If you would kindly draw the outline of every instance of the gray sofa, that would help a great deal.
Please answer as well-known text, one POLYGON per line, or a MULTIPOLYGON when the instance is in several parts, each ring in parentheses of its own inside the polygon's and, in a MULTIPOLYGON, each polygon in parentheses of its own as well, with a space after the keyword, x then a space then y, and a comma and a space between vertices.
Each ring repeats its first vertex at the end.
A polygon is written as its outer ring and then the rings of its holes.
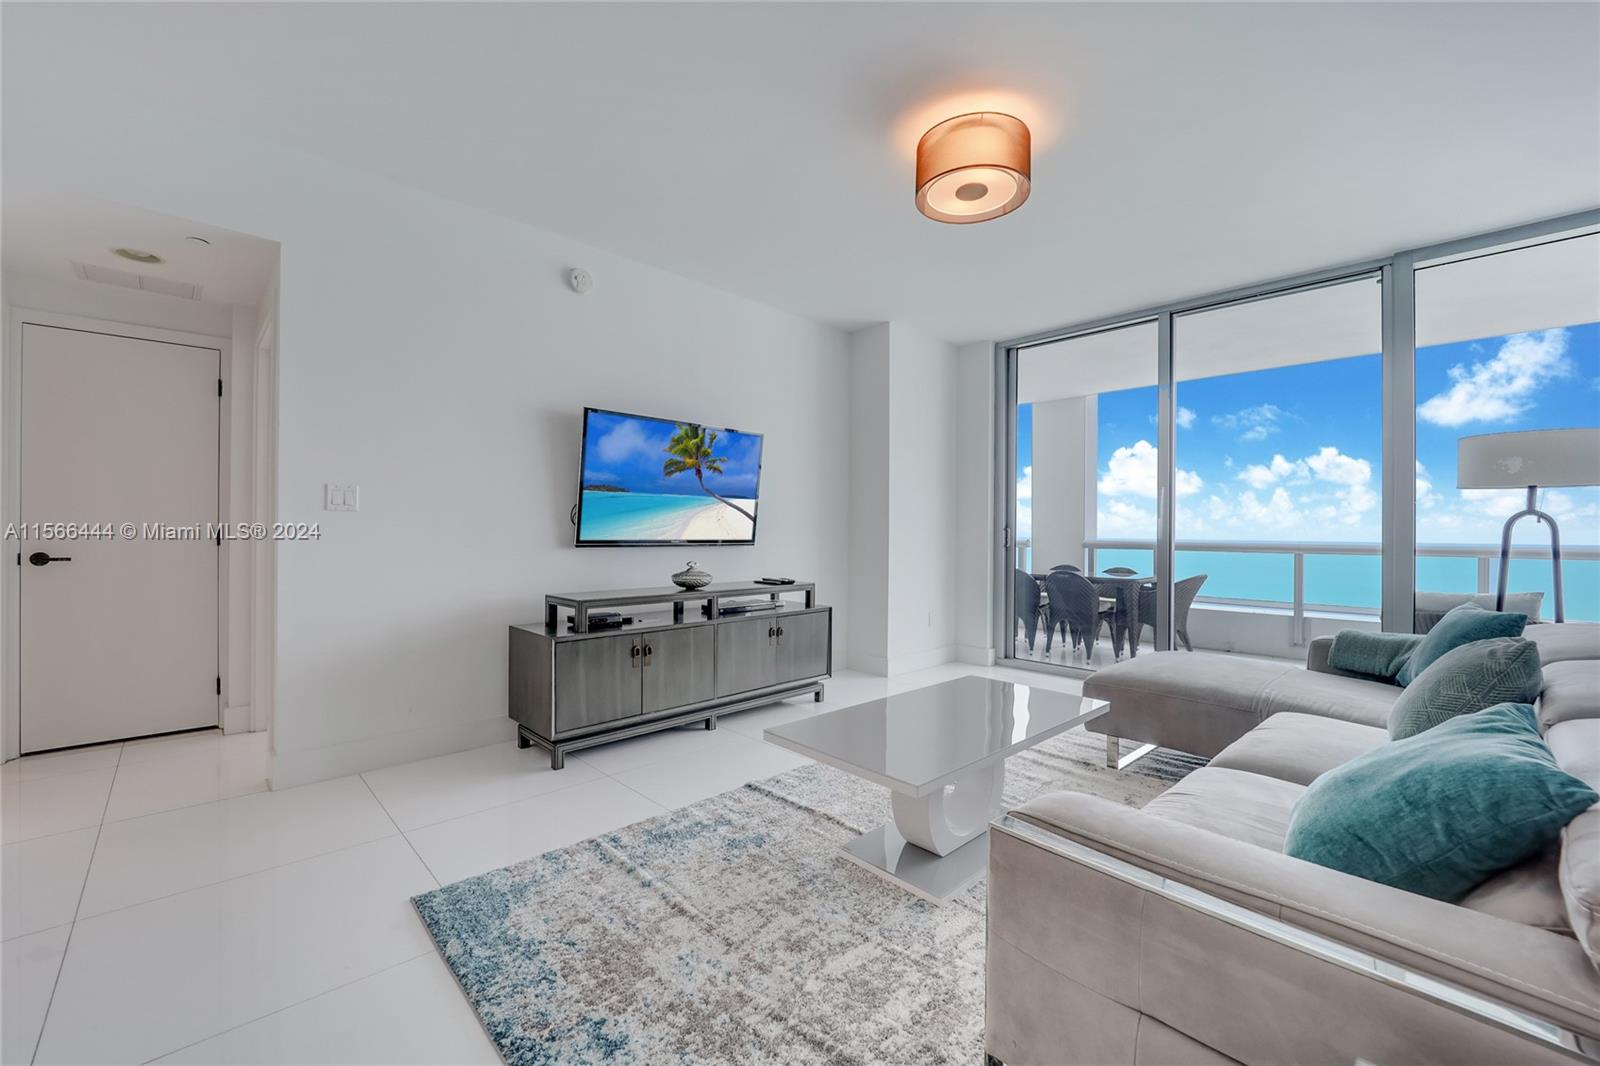
MULTIPOLYGON (((1092 727, 1114 738, 1165 745, 1212 759, 1141 810, 1067 791, 1038 798, 1002 817, 991 832, 985 1050, 1002 1063, 1248 1063, 1493 1064, 1600 1061, 1600 805, 1569 824, 1560 847, 1497 876, 1454 905, 1415 895, 1289 857, 1281 852, 1290 811, 1305 787, 1319 774, 1388 741, 1385 725, 1398 687, 1329 669, 1326 640, 1312 643, 1307 669, 1219 655, 1158 652, 1103 670, 1084 685, 1087 694, 1110 700, 1112 710, 1092 727)), ((1527 635, 1539 644, 1546 679, 1537 712, 1558 764, 1600 789, 1600 625, 1530 625, 1527 635)))

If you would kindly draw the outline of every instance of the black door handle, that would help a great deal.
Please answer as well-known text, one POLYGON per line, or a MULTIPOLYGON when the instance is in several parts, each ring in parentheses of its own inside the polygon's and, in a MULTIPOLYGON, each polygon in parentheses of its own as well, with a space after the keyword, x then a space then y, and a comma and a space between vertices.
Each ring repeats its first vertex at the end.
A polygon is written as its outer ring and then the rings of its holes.
POLYGON ((60 557, 52 556, 44 551, 37 551, 32 553, 28 557, 28 561, 35 566, 45 566, 52 562, 71 561, 71 557, 60 557))

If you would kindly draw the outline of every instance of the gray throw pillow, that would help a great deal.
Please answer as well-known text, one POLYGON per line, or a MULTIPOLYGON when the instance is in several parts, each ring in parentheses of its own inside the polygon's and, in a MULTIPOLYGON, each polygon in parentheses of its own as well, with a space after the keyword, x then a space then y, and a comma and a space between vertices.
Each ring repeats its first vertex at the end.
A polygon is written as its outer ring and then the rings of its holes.
POLYGON ((1536 643, 1519 637, 1499 637, 1459 645, 1440 656, 1414 677, 1393 705, 1388 722, 1391 740, 1414 736, 1456 716, 1473 713, 1503 703, 1533 703, 1542 688, 1542 672, 1536 643))

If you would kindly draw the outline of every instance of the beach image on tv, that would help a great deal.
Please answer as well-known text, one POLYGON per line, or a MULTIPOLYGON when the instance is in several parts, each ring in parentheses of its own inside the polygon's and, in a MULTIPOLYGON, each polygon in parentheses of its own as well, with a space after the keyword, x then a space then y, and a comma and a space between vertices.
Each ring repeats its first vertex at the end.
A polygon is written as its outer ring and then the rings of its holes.
POLYGON ((753 542, 762 444, 761 436, 701 425, 591 410, 586 418, 578 538, 580 542, 635 541, 753 542))

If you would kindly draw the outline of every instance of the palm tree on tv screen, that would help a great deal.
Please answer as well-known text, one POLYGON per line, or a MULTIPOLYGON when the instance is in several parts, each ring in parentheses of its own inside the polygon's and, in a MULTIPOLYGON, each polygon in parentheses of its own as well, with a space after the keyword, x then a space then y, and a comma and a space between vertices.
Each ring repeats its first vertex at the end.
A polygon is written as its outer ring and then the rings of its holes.
POLYGON ((717 433, 695 424, 681 423, 664 450, 671 456, 663 465, 663 475, 669 477, 692 470, 702 491, 754 522, 753 514, 717 493, 705 484, 704 473, 722 474, 727 457, 714 455, 717 433))

